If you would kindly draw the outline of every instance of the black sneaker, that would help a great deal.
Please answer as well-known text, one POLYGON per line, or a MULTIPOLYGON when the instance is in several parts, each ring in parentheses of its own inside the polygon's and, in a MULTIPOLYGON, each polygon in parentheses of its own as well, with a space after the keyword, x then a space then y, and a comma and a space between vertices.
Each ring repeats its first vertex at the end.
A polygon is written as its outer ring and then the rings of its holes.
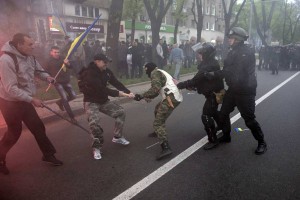
POLYGON ((56 102, 56 103, 61 111, 65 111, 64 107, 60 100, 56 102))
POLYGON ((210 150, 218 146, 219 143, 217 142, 208 142, 208 143, 204 145, 204 150, 210 150))
POLYGON ((51 164, 55 166, 59 166, 63 165, 63 162, 59 160, 53 155, 52 156, 48 156, 48 157, 43 156, 42 161, 49 162, 47 163, 51 164))
POLYGON ((264 142, 260 142, 262 143, 258 143, 257 149, 255 151, 256 156, 257 155, 261 155, 265 153, 267 150, 267 144, 264 142))
POLYGON ((9 171, 7 167, 6 166, 6 162, 4 161, 0 161, 0 173, 2 173, 6 175, 10 174, 9 173, 9 171))
POLYGON ((230 143, 231 141, 231 136, 223 136, 225 135, 221 136, 222 137, 218 138, 219 143, 230 143))

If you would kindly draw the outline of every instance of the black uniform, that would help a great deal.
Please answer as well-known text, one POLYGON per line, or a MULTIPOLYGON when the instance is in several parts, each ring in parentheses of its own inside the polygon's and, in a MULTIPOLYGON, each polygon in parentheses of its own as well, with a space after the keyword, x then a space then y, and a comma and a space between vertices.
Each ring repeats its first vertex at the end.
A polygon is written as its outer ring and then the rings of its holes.
POLYGON ((264 135, 259 124, 255 119, 255 100, 257 83, 255 69, 255 56, 252 50, 241 42, 241 43, 236 44, 228 54, 228 55, 224 62, 224 70, 215 73, 220 76, 225 77, 225 80, 228 86, 228 89, 224 97, 223 103, 220 112, 220 121, 222 125, 223 137, 224 142, 231 142, 230 133, 231 131, 230 114, 234 109, 236 105, 239 111, 240 111, 241 115, 245 121, 246 126, 250 129, 255 139, 258 141, 259 145, 265 145, 264 135))
POLYGON ((218 126, 219 122, 218 115, 218 104, 216 101, 216 97, 214 93, 216 93, 223 89, 224 89, 224 83, 222 78, 215 77, 211 79, 208 79, 203 75, 207 72, 212 72, 219 71, 220 67, 218 61, 212 57, 211 59, 202 61, 198 66, 199 72, 191 79, 180 83, 176 86, 180 89, 187 88, 196 88, 199 94, 203 94, 206 98, 205 105, 204 103, 202 114, 202 121, 205 127, 208 137, 209 142, 216 142, 217 138, 216 137, 216 131, 215 120, 218 126))

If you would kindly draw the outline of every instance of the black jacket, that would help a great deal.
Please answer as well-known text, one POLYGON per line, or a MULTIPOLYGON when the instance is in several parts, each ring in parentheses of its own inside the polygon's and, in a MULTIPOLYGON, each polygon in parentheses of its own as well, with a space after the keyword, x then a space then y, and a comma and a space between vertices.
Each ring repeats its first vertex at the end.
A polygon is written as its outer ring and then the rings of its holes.
POLYGON ((211 59, 207 61, 202 61, 198 66, 198 70, 199 70, 195 76, 191 79, 183 82, 185 84, 185 88, 196 88, 198 93, 203 95, 207 97, 211 95, 214 92, 218 92, 222 89, 224 89, 224 86, 223 79, 218 77, 214 77, 211 79, 207 79, 204 75, 205 72, 213 72, 218 71, 220 70, 220 66, 217 60, 213 59, 211 59))
MULTIPOLYGON (((57 73, 60 69, 62 66, 64 62, 64 60, 61 56, 59 59, 56 59, 50 56, 49 61, 48 59, 47 65, 45 69, 52 77, 55 77, 57 73)), ((61 70, 59 74, 56 79, 56 82, 62 84, 66 84, 70 82, 70 66, 66 66, 67 70, 61 70)))
POLYGON ((227 57, 224 61, 224 69, 216 74, 220 75, 225 78, 226 83, 228 86, 228 90, 236 94, 249 95, 256 95, 256 91, 257 83, 255 69, 256 64, 255 55, 251 48, 245 44, 240 43, 235 46, 229 52, 227 57))
POLYGON ((78 82, 79 87, 81 91, 84 95, 84 102, 87 102, 98 103, 102 104, 108 101, 108 96, 116 97, 119 96, 119 91, 122 91, 126 93, 130 93, 130 91, 120 82, 119 82, 113 74, 111 70, 107 69, 103 71, 102 71, 92 62, 91 62, 88 67, 80 72, 80 76, 78 82), (107 87, 109 82, 112 86, 113 86, 119 90, 115 90, 107 87))

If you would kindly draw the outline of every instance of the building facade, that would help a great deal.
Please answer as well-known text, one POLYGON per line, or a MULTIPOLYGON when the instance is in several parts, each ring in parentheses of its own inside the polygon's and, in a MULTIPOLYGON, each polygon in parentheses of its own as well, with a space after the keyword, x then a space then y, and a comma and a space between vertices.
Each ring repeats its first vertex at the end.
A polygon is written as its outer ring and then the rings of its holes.
MULTIPOLYGON (((14 33, 14 30, 10 30, 13 24, 20 31, 25 31, 31 35, 37 42, 44 43, 49 40, 62 41, 65 34, 58 29, 57 22, 57 15, 61 19, 61 23, 64 25, 66 33, 73 39, 87 28, 100 13, 102 16, 88 36, 88 41, 96 41, 94 40, 106 41, 108 17, 110 1, 108 0, 26 0, 20 1, 16 0, 12 0, 17 8, 10 13, 8 12, 0 14, 3 23, 14 20, 14 23, 9 23, 3 29, 3 34, 7 30, 14 33), (24 19, 23 23, 19 23, 20 19, 24 19)), ((202 40, 208 42, 216 40, 218 37, 223 38, 224 33, 224 15, 223 11, 222 0, 203 0, 203 14, 204 18, 203 23, 202 40)), ((178 42, 197 37, 196 24, 191 9, 196 0, 186 0, 183 8, 183 12, 185 16, 184 20, 180 22, 178 33, 176 37, 178 42)), ((139 17, 136 21, 136 26, 135 39, 139 39, 145 42, 151 43, 152 34, 150 22, 145 8, 139 17)), ((177 0, 174 0, 171 7, 163 20, 161 27, 160 37, 165 39, 170 44, 174 39, 174 27, 175 21, 173 14, 177 0)), ((131 21, 122 21, 120 28, 120 40, 128 40, 131 32, 131 21)))

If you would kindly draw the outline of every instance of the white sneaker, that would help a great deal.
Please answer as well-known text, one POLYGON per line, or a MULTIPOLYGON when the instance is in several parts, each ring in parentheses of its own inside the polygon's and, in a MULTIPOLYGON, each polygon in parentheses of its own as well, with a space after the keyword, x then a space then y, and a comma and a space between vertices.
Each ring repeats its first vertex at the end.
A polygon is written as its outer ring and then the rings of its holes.
POLYGON ((123 137, 117 138, 113 137, 112 142, 124 145, 128 145, 130 142, 123 137))
POLYGON ((94 159, 99 160, 102 158, 101 154, 100 149, 96 148, 93 148, 93 155, 94 159))

